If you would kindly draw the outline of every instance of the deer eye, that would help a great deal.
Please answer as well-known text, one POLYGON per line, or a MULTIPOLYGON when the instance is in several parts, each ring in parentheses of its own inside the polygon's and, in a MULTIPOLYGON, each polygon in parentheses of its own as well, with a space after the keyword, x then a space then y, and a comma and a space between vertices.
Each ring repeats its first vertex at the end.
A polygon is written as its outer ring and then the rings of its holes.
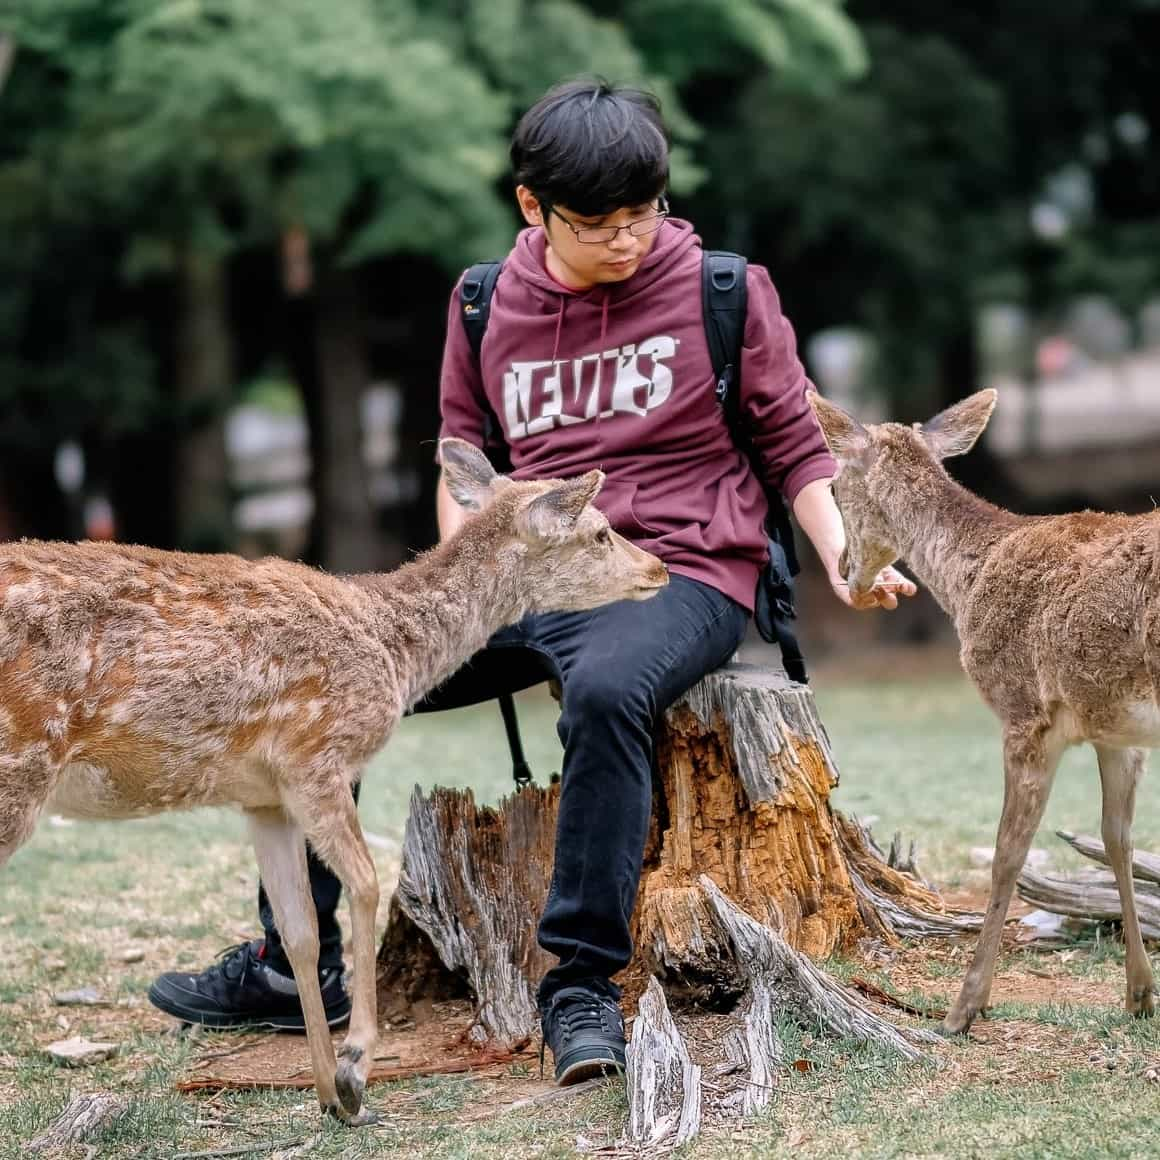
POLYGON ((603 528, 596 534, 595 541, 601 545, 611 545, 611 535, 608 528, 603 528))

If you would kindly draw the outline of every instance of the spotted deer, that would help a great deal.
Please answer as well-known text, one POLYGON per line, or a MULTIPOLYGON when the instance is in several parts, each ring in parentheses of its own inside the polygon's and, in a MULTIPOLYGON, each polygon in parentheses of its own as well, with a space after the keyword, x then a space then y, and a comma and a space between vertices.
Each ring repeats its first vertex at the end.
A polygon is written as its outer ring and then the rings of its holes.
POLYGON ((0 546, 0 866, 28 838, 42 809, 84 818, 127 818, 198 806, 236 806, 246 817, 263 880, 298 984, 321 1108, 349 1123, 366 1122, 361 1103, 376 1039, 374 922, 380 891, 350 790, 407 709, 465 662, 496 630, 533 612, 585 609, 618 599, 648 599, 668 582, 664 564, 613 532, 592 502, 604 480, 599 470, 568 481, 516 482, 496 474, 480 451, 448 438, 439 447, 451 496, 474 513, 451 539, 393 572, 341 578, 279 558, 250 562, 231 555, 196 555, 111 544, 20 542, 0 546), (336 1062, 317 978, 318 932, 307 880, 305 841, 332 867, 350 898, 353 949, 352 1012, 349 1030, 336 1062))
POLYGON ((814 393, 809 399, 840 468, 833 487, 849 540, 840 566, 854 594, 867 590, 878 570, 901 556, 952 618, 960 640, 962 666, 1002 725, 1005 789, 992 872, 992 890, 976 953, 942 1029, 963 1034, 988 1003, 996 954, 1015 882, 1042 817, 1058 762, 1066 747, 1089 742, 1096 751, 1102 790, 1102 834, 1121 900, 1126 951, 1127 1011, 1140 1016, 1153 1014, 1153 974, 1143 945, 1133 892, 1131 831, 1136 790, 1148 749, 1160 746, 1160 512, 1134 516, 1088 512, 1045 517, 1025 517, 994 507, 951 480, 940 461, 971 450, 997 402, 994 389, 970 396, 923 425, 865 425, 814 393))

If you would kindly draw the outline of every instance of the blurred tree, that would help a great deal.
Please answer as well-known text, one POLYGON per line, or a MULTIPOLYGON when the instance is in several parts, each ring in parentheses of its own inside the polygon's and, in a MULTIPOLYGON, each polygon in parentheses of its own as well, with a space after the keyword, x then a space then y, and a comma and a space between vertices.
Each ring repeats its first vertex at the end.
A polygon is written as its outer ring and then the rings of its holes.
MULTIPOLYGON (((770 265, 802 334, 833 323, 860 322, 879 335, 887 383, 913 411, 974 386, 972 320, 977 299, 1002 293, 1041 310, 1077 291, 1108 291, 1131 308, 1156 288, 1160 157, 1149 140, 1160 113, 1154 75, 1160 5, 1146 0, 1070 0, 939 7, 908 0, 525 0, 283 0, 38 0, 4 17, 0 132, 0 327, 1 483, 23 482, 18 526, 59 533, 65 519, 51 483, 51 451, 64 435, 83 438, 99 471, 102 444, 134 453, 105 455, 111 474, 148 462, 169 475, 134 489, 140 505, 180 495, 180 538, 203 547, 226 536, 220 413, 233 394, 238 351, 252 362, 255 342, 235 327, 282 311, 284 351, 306 396, 317 472, 317 557, 338 568, 374 564, 381 538, 361 471, 358 399, 369 377, 368 350, 397 370, 411 411, 429 425, 448 278, 469 261, 504 252, 517 226, 505 173, 506 136, 517 114, 553 81, 587 71, 659 90, 676 136, 673 177, 677 208, 695 219, 710 244, 738 247, 770 265), (1032 223, 1044 203, 1065 214, 1065 229, 1051 237, 1032 223), (249 270, 261 254, 271 277, 238 281, 239 254, 249 270), (174 432, 172 455, 156 436, 174 432)), ((427 429, 404 417, 412 444, 427 429)), ((143 538, 167 538, 157 519, 143 538)))
POLYGON ((7 121, 0 142, 0 223, 23 230, 27 254, 1 259, 25 291, 6 300, 5 337, 14 389, 31 409, 45 444, 80 429, 106 436, 125 423, 155 433, 165 417, 177 431, 173 467, 178 505, 177 541, 208 547, 228 537, 221 418, 235 383, 226 261, 241 248, 280 249, 289 306, 287 349, 307 398, 317 479, 316 557, 339 569, 376 563, 374 520, 361 471, 357 399, 369 375, 358 320, 363 296, 355 267, 376 256, 435 255, 449 271, 508 246, 516 224, 502 179, 507 132, 518 111, 560 77, 599 69, 615 80, 644 82, 665 92, 678 137, 673 180, 687 189, 700 177, 690 155, 698 127, 684 114, 665 72, 681 83, 711 67, 737 76, 752 68, 796 69, 802 83, 857 70, 861 62, 858 37, 836 3, 795 0, 703 0, 683 7, 661 0, 616 4, 567 0, 338 0, 324 7, 301 0, 270 6, 255 0, 44 0, 15 14, 9 28, 20 51, 7 105, 25 114, 7 121), (99 401, 84 421, 72 404, 81 359, 93 357, 97 304, 126 281, 142 288, 153 323, 148 337, 135 322, 143 303, 120 296, 123 309, 102 324, 121 360, 110 363, 99 401), (48 317, 75 299, 74 351, 27 343, 34 300, 48 317), (61 414, 45 416, 45 375, 56 382, 61 414), (95 238, 102 237, 99 274, 86 275, 95 238), (50 250, 67 295, 42 270, 50 250))
POLYGON ((909 37, 888 26, 871 26, 865 31, 873 68, 862 81, 832 94, 788 86, 781 77, 767 76, 751 83, 734 119, 706 141, 707 163, 716 175, 713 204, 698 203, 698 220, 735 245, 767 258, 792 303, 794 317, 806 332, 854 318, 878 336, 885 386, 918 412, 928 411, 945 368, 938 365, 947 346, 970 346, 972 288, 1003 252, 1004 136, 1002 95, 958 49, 935 37, 909 37), (749 150, 744 168, 733 162, 743 147, 749 150), (922 383, 932 388, 925 398, 915 396, 922 383))
POLYGON ((787 86, 784 75, 751 75, 733 100, 714 115, 702 106, 712 95, 686 95, 690 113, 707 126, 704 159, 715 180, 692 199, 695 216, 707 235, 768 261, 803 331, 854 320, 876 334, 882 354, 881 385, 893 395, 897 413, 916 415, 976 387, 973 321, 980 299, 1014 299, 1041 313, 1057 310, 1077 291, 1103 291, 1133 310, 1160 285, 1160 155, 1148 146, 1150 127, 1160 122, 1160 89, 1152 82, 1160 43, 1160 7, 1151 0, 1072 0, 1048 6, 1026 2, 947 7, 906 0, 851 0, 849 11, 865 35, 871 67, 860 81, 831 93, 809 86, 787 86), (1047 206, 1057 232, 1037 227, 1047 206))
MULTIPOLYGON (((274 244, 285 231, 301 231, 314 243, 313 286, 320 299, 345 293, 339 262, 385 249, 438 249, 449 258, 495 244, 508 233, 507 215, 488 189, 502 166, 503 105, 444 46, 420 32, 409 4, 346 0, 323 7, 301 0, 270 6, 251 0, 188 3, 153 0, 47 0, 16 18, 11 30, 21 53, 11 82, 18 104, 55 106, 56 117, 33 116, 4 143, 0 187, 25 175, 24 211, 35 218, 34 239, 50 238, 64 219, 117 237, 121 273, 132 279, 161 274, 178 286, 172 370, 173 411, 180 425, 178 542, 202 548, 221 542, 228 528, 221 420, 233 386, 223 260, 239 245, 274 244)), ((320 524, 336 541, 321 552, 333 567, 360 567, 373 554, 376 540, 369 500, 350 475, 332 488, 326 465, 360 463, 355 406, 365 380, 357 339, 345 345, 325 335, 319 342, 315 440, 320 524)), ((8 333, 21 333, 28 315, 14 303, 8 333)), ((43 393, 34 377, 16 379, 34 400, 43 393)), ((0 198, 10 223, 19 212, 12 199, 0 198)), ((341 321, 343 310, 327 307, 318 318, 341 321)))

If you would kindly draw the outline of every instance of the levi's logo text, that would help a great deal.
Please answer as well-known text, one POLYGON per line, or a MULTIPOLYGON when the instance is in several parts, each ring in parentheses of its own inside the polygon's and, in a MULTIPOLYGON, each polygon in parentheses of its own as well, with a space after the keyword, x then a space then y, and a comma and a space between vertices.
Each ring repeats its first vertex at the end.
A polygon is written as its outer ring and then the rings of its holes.
POLYGON ((679 340, 664 335, 567 360, 513 362, 503 377, 503 412, 509 443, 560 426, 572 425, 623 414, 645 416, 663 405, 672 393, 673 373, 667 362, 675 357, 679 340))

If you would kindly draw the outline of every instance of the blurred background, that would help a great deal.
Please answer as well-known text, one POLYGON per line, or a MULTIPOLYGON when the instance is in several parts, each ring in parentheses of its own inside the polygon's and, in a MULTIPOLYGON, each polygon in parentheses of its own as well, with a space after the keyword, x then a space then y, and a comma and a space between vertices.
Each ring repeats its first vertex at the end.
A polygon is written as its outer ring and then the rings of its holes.
MULTIPOLYGON (((1092 506, 1144 510, 1160 492, 1160 10, 1158 0, 1011 0, 966 6, 893 0, 258 0, 19 0, 0 17, 0 537, 105 537, 169 547, 282 554, 341 571, 391 567, 433 541, 437 387, 448 294, 465 264, 506 253, 517 227, 505 151, 516 116, 554 82, 586 72, 660 93, 674 135, 673 212, 694 221, 708 246, 740 250, 770 268, 814 381, 864 418, 920 419, 985 384, 1000 387, 1000 405, 983 445, 952 469, 973 489, 1024 512, 1092 506)), ((925 596, 890 618, 847 615, 808 568, 802 587, 805 647, 825 660, 897 642, 946 642, 949 626, 925 596)))

